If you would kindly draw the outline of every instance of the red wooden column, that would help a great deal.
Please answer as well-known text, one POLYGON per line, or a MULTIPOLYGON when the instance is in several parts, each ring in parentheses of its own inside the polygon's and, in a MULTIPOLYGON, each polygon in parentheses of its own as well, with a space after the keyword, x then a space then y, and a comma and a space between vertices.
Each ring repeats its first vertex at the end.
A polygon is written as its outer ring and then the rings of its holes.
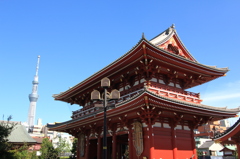
POLYGON ((103 157, 101 157, 102 143, 100 142, 102 142, 100 134, 98 136, 98 140, 97 144, 98 142, 97 147, 97 159, 101 159, 103 157))
POLYGON ((173 155, 173 159, 177 159, 177 151, 176 138, 176 132, 175 127, 172 123, 171 127, 172 139, 172 143, 173 155))
POLYGON ((152 159, 154 158, 154 151, 153 138, 153 134, 152 125, 149 121, 148 126, 148 131, 149 145, 150 150, 149 153, 149 158, 152 159))
POLYGON ((191 133, 192 143, 193 155, 195 156, 191 159, 197 159, 197 154, 195 142, 194 136, 194 132, 193 129, 190 129, 191 133))
POLYGON ((129 131, 127 132, 129 132, 128 136, 128 140, 129 152, 129 159, 132 159, 133 157, 133 152, 134 148, 133 143, 133 137, 132 132, 133 134, 132 127, 132 123, 129 123, 128 126, 129 131))

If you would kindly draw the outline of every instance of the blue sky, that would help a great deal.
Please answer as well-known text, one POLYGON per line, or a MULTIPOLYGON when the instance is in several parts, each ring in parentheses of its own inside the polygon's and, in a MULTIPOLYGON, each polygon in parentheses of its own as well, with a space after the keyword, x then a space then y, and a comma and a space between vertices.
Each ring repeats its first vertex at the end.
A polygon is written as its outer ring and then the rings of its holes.
POLYGON ((206 1, 188 1, 184 0, 162 1, 98 1, 56 0, 36 0, 14 1, 0 0, 0 70, 1 74, 0 83, 0 112, 6 116, 12 115, 14 121, 27 121, 28 110, 29 106, 28 94, 31 94, 32 82, 36 70, 37 55, 41 56, 39 72, 39 99, 37 105, 36 119, 41 117, 44 124, 51 122, 62 122, 70 119, 71 112, 77 108, 66 103, 53 100, 52 95, 60 93, 75 85, 115 60, 132 48, 140 39, 144 31, 145 37, 149 40, 157 35, 166 29, 174 23, 181 39, 193 56, 201 63, 208 65, 215 65, 218 67, 229 67, 230 71, 226 76, 190 90, 194 92, 200 92, 205 104, 220 107, 228 106, 228 108, 235 108, 240 106, 240 82, 239 73, 240 69, 239 60, 240 33, 239 29, 240 21, 240 1, 235 0, 229 1, 218 0, 206 1))

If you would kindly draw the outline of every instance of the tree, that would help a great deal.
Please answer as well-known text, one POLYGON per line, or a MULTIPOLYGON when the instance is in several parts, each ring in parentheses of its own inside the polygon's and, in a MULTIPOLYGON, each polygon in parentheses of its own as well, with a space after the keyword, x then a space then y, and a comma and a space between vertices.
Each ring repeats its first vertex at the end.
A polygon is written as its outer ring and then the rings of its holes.
POLYGON ((0 154, 1 158, 5 159, 6 158, 11 158, 12 154, 8 151, 11 149, 11 145, 8 142, 8 141, 7 137, 9 136, 13 129, 16 124, 10 123, 10 121, 12 118, 12 116, 9 116, 7 119, 7 121, 1 121, 0 124, 0 154))
POLYGON ((71 151, 72 155, 68 157, 71 159, 76 159, 77 153, 77 146, 78 140, 79 139, 75 138, 74 139, 71 151))
POLYGON ((13 152, 14 159, 37 159, 36 151, 31 152, 28 150, 29 146, 29 145, 26 144, 28 143, 23 143, 25 144, 17 149, 11 150, 12 154, 13 152))
POLYGON ((40 159, 56 159, 60 158, 58 156, 58 151, 54 149, 54 148, 51 142, 48 138, 44 138, 42 142, 40 151, 41 153, 40 159))
POLYGON ((56 149, 58 152, 59 157, 61 154, 61 153, 70 152, 70 144, 65 140, 67 139, 65 139, 61 136, 59 136, 57 137, 58 141, 56 149))

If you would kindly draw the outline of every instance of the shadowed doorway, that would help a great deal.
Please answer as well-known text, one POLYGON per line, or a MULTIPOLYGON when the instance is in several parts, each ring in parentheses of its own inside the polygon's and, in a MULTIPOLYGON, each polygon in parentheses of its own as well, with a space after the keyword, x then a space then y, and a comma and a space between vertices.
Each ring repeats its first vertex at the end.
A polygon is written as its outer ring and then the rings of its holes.
POLYGON ((128 134, 123 134, 125 135, 121 135, 117 136, 117 159, 126 159, 130 158, 127 156, 129 156, 128 143, 128 134))

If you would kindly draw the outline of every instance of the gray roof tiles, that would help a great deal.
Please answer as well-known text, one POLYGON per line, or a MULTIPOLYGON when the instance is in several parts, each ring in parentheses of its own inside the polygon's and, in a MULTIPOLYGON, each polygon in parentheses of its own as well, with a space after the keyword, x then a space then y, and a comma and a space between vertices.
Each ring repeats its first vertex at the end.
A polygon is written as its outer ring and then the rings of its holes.
POLYGON ((208 148, 214 144, 214 141, 207 141, 203 143, 199 148, 200 149, 204 149, 208 148))
POLYGON ((25 126, 21 125, 16 125, 11 133, 8 138, 9 142, 12 143, 36 143, 36 141, 30 136, 26 130, 25 126))

